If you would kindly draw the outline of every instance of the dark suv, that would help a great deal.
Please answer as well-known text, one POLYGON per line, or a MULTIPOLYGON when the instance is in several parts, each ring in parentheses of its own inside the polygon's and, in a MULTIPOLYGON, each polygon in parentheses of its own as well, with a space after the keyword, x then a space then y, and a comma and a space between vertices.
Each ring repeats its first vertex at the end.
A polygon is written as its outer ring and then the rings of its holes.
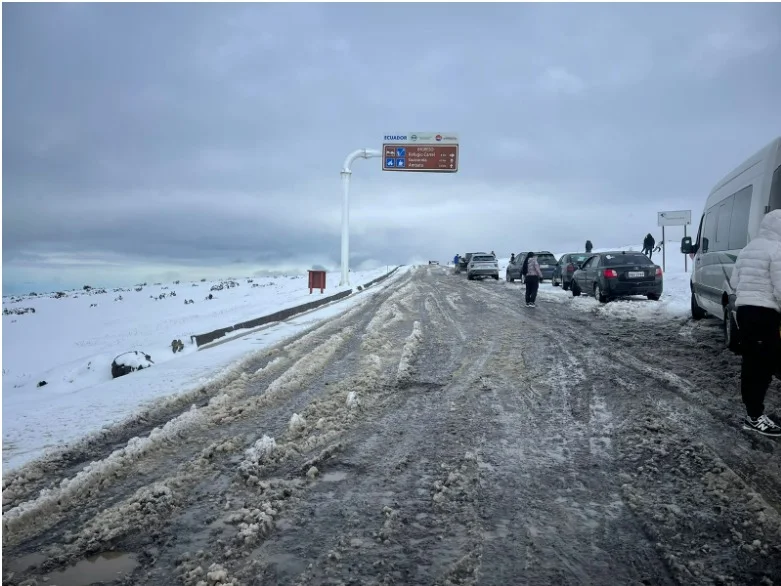
MULTIPOLYGON (((534 252, 543 274, 541 281, 547 279, 552 279, 557 261, 555 256, 551 253, 547 251, 534 252)), ((522 266, 529 252, 523 252, 517 254, 515 258, 515 262, 508 265, 506 272, 506 280, 511 282, 516 279, 523 280, 521 273, 522 266)))

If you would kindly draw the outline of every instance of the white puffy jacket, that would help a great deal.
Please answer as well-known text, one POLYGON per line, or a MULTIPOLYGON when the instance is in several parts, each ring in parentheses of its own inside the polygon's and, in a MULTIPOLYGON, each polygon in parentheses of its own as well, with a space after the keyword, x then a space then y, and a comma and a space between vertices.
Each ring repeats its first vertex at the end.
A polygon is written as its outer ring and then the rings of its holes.
POLYGON ((731 279, 732 286, 736 291, 736 306, 755 306, 771 308, 781 312, 781 210, 775 210, 765 215, 761 223, 758 236, 750 241, 739 253, 731 279))

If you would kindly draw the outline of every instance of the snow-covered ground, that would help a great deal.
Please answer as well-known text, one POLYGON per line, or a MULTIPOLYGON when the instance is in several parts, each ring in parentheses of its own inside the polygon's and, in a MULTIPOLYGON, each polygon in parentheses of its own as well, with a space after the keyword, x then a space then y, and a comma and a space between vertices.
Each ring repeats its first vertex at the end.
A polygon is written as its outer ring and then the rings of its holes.
MULTIPOLYGON (((665 264, 663 295, 659 301, 651 301, 642 296, 616 300, 606 304, 599 304, 592 296, 573 297, 571 292, 552 286, 548 280, 541 285, 538 295, 538 302, 568 304, 574 308, 608 318, 619 319, 650 320, 659 319, 686 319, 690 314, 690 283, 691 260, 688 264, 689 272, 684 271, 684 256, 676 251, 668 251, 665 264)), ((595 248, 593 252, 622 251, 641 251, 641 246, 624 246, 609 248, 595 248)), ((500 280, 504 279, 509 258, 499 259, 500 267, 500 280)), ((662 253, 655 253, 652 260, 661 267, 662 261, 662 253)), ((567 253, 576 251, 566 251, 553 254, 558 258, 567 253)), ((523 288, 518 282, 511 285, 523 288)))
MULTIPOLYGON (((57 299, 54 294, 3 298, 3 310, 33 308, 35 312, 3 315, 3 469, 9 470, 37 457, 50 448, 59 447, 126 418, 156 400, 196 389, 225 375, 253 353, 297 333, 318 322, 342 313, 377 292, 387 282, 341 301, 263 329, 240 339, 198 351, 189 337, 315 300, 322 295, 317 289, 310 296, 306 276, 232 279, 236 285, 227 287, 228 279, 223 281, 152 285, 100 292, 72 291, 57 299), (154 366, 113 380, 110 365, 118 354, 138 349, 151 356, 154 366), (184 344, 183 350, 173 353, 170 342, 176 339, 184 344)), ((350 278, 353 289, 388 272, 386 268, 352 273, 350 278)), ((339 273, 327 273, 326 297, 348 288, 338 286, 339 273)))

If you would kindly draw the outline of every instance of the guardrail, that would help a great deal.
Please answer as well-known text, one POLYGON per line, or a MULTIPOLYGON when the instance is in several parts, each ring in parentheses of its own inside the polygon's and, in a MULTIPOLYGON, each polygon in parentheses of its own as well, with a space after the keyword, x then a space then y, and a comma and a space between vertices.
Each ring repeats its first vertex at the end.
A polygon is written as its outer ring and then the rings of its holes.
MULTIPOLYGON (((281 310, 274 313, 202 334, 190 336, 191 340, 199 347, 212 342, 234 331, 254 328, 271 323, 282 321, 299 314, 345 298, 353 294, 353 289, 349 289, 339 293, 304 304, 281 310)), ((389 277, 401 267, 397 267, 391 271, 356 288, 361 291, 389 277)))

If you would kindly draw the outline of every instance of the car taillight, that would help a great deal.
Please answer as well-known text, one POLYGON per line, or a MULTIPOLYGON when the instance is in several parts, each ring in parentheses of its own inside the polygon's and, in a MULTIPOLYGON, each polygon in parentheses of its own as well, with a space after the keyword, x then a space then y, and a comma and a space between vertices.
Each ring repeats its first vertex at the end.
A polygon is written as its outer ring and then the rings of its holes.
POLYGON ((569 264, 567 267, 567 271, 570 272, 574 272, 575 270, 575 268, 573 264, 569 264))
POLYGON ((613 269, 605 269, 603 274, 605 278, 617 278, 618 276, 617 272, 613 269))
POLYGON ((663 275, 661 267, 656 267, 656 271, 655 274, 657 277, 661 277, 663 275))

